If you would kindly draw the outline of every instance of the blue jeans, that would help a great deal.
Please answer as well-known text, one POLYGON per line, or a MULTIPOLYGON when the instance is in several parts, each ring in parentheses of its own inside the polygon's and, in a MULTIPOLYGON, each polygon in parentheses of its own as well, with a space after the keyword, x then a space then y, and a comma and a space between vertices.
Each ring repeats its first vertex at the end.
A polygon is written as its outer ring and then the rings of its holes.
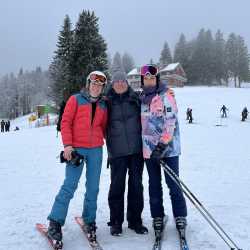
MULTIPOLYGON (((153 218, 158 217, 163 217, 164 215, 163 198, 163 194, 161 180, 161 167, 158 162, 154 159, 145 159, 146 164, 149 177, 149 187, 150 205, 151 215, 153 218)), ((187 211, 186 202, 182 191, 176 184, 168 175, 168 174, 164 172, 165 177, 165 181, 169 189, 169 192, 172 205, 172 211, 175 218, 180 216, 185 217, 187 216, 187 211)), ((164 158, 164 160, 169 167, 179 176, 179 157, 172 157, 164 158)))
MULTIPOLYGON (((83 210, 82 217, 86 224, 87 223, 95 222, 96 217, 97 203, 97 198, 99 191, 99 186, 101 170, 102 162, 102 157, 103 151, 101 146, 96 148, 76 148, 77 152, 85 157, 86 163, 86 181, 85 186, 86 188, 83 206, 83 210)), ((48 217, 49 220, 53 220, 58 222, 62 225, 64 225, 67 214, 70 201, 73 197, 78 185, 82 172, 83 168, 83 164, 77 167, 71 164, 66 165, 65 179, 63 184, 60 189, 60 190, 55 199, 51 212, 48 217)))

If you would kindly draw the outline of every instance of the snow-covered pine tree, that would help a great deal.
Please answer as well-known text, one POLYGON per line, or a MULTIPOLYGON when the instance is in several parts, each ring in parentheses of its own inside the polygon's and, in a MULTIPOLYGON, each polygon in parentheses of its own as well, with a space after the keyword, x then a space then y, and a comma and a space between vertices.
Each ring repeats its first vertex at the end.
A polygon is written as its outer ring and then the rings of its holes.
POLYGON ((238 50, 238 57, 239 55, 238 62, 238 77, 239 87, 241 87, 241 85, 242 81, 246 81, 248 80, 249 68, 249 60, 248 49, 246 45, 243 37, 242 36, 238 36, 237 38, 238 50))
POLYGON ((217 83, 222 84, 223 79, 224 80, 227 81, 226 63, 225 52, 225 41, 223 37, 223 33, 219 30, 218 30, 215 35, 214 46, 214 58, 213 56, 214 64, 214 70, 215 78, 217 83))
POLYGON ((235 87, 237 87, 237 78, 238 72, 237 74, 238 68, 238 53, 237 36, 233 33, 231 33, 228 38, 225 49, 226 56, 226 60, 227 74, 229 78, 233 78, 234 80, 235 87))
POLYGON ((70 84, 69 88, 71 93, 77 92, 85 85, 88 74, 92 71, 97 70, 102 71, 107 74, 108 72, 108 67, 107 54, 106 52, 107 46, 103 38, 99 32, 98 19, 95 15, 95 13, 87 10, 83 10, 79 17, 78 21, 75 28, 74 35, 74 39, 72 49, 71 63, 70 68, 72 79, 70 80, 70 84))
POLYGON ((70 67, 71 59, 71 52, 73 41, 73 32, 71 27, 72 25, 70 19, 68 15, 66 15, 62 28, 62 29, 59 33, 57 45, 57 50, 55 51, 55 55, 51 64, 50 65, 49 70, 51 82, 51 87, 50 85, 51 90, 50 94, 52 98, 56 103, 57 105, 61 102, 66 91, 70 92, 69 84, 71 79, 72 79, 70 67))
POLYGON ((111 74, 112 76, 115 72, 120 71, 124 71, 122 60, 121 56, 119 52, 116 52, 113 58, 111 69, 111 74))
POLYGON ((181 34, 179 40, 175 46, 174 54, 174 58, 173 62, 177 62, 181 63, 182 66, 187 75, 188 78, 189 76, 189 71, 191 59, 191 50, 190 50, 184 34, 181 34))
POLYGON ((193 43, 194 47, 192 58, 192 65, 193 69, 192 72, 193 82, 199 84, 210 84, 213 82, 214 78, 214 74, 213 72, 214 66, 213 62, 214 46, 213 38, 210 30, 206 31, 203 29, 201 29, 196 40, 194 44, 193 43))
POLYGON ((29 114, 31 111, 35 110, 35 106, 39 104, 45 104, 49 101, 48 97, 49 85, 49 79, 47 71, 42 71, 41 67, 37 67, 35 70, 29 71, 25 71, 21 68, 19 72, 16 76, 13 73, 6 75, 0 79, 0 87, 2 95, 0 101, 0 116, 5 117, 11 119, 15 118, 21 115, 29 114))
POLYGON ((171 52, 170 50, 167 42, 165 42, 163 48, 161 52, 161 55, 159 61, 160 67, 161 69, 168 65, 168 64, 172 63, 172 59, 171 52))
POLYGON ((134 60, 132 56, 126 52, 125 52, 122 57, 122 62, 123 68, 125 72, 126 73, 130 72, 134 67, 135 69, 135 65, 134 60))

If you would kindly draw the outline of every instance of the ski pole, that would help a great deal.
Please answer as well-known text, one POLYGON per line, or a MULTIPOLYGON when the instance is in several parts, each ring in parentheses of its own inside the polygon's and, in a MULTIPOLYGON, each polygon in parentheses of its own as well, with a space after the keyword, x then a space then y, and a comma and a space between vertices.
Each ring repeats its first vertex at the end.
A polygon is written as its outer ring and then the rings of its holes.
POLYGON ((177 176, 173 170, 169 168, 169 167, 166 163, 162 162, 161 161, 161 166, 162 166, 164 170, 170 177, 182 190, 187 197, 198 210, 201 214, 207 221, 210 225, 218 234, 223 240, 231 249, 232 250, 236 249, 232 247, 231 247, 228 241, 230 241, 233 246, 238 250, 242 250, 235 243, 228 235, 208 211, 202 204, 188 188, 181 179, 177 176), (227 240, 222 235, 218 230, 218 229, 226 236, 227 240))
MULTIPOLYGON (((192 198, 190 194, 179 184, 178 185, 182 190, 186 196, 190 201, 197 209, 209 224, 217 233, 225 243, 231 250, 232 250, 236 249, 231 247, 231 246, 224 237, 215 226, 209 219, 207 215, 205 213, 192 198)), ((171 176, 170 176, 175 182, 177 184, 176 180, 171 176)), ((165 171, 168 173, 166 169, 165 171)))

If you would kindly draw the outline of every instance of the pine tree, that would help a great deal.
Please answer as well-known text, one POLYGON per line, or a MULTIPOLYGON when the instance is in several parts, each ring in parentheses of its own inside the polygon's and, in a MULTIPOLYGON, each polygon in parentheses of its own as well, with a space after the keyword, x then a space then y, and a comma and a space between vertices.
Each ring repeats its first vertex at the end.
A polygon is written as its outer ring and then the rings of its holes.
POLYGON ((204 44, 206 55, 205 53, 204 59, 206 63, 205 67, 204 68, 205 74, 205 78, 204 82, 208 84, 212 84, 215 80, 215 67, 216 67, 214 58, 215 56, 214 40, 212 34, 211 30, 207 30, 205 34, 205 46, 204 44))
POLYGON ((86 79, 89 73, 96 70, 102 71, 107 74, 108 72, 108 67, 107 54, 106 52, 107 46, 103 38, 99 33, 98 18, 96 17, 94 12, 83 10, 79 17, 78 21, 75 28, 73 46, 72 45, 71 64, 70 68, 72 80, 71 78, 70 83, 69 89, 71 94, 79 91, 86 83, 86 79))
POLYGON ((215 80, 216 78, 217 83, 222 84, 222 80, 227 80, 226 65, 225 59, 226 61, 225 54, 225 41, 223 37, 223 33, 219 30, 218 30, 215 35, 214 48, 214 59, 213 57, 215 67, 214 68, 215 80))
POLYGON ((184 34, 181 34, 179 40, 175 46, 174 55, 173 63, 174 62, 180 62, 183 66, 184 64, 187 60, 188 59, 187 56, 187 49, 186 51, 187 44, 186 39, 184 34))
POLYGON ((210 84, 212 83, 214 79, 214 75, 213 71, 215 66, 214 66, 213 62, 214 48, 213 38, 210 30, 206 31, 203 29, 201 29, 194 45, 194 49, 192 58, 193 74, 193 81, 200 84, 210 84))
POLYGON ((205 30, 203 29, 201 29, 193 45, 192 65, 193 69, 194 69, 192 73, 192 82, 200 84, 203 83, 204 67, 204 60, 203 58, 204 54, 204 50, 203 46, 205 39, 205 30))
POLYGON ((41 104, 47 104, 49 100, 47 94, 49 84, 48 71, 43 71, 39 66, 35 70, 29 71, 25 71, 21 68, 19 72, 16 76, 12 73, 3 77, 0 81, 0 88, 2 91, 2 96, 0 100, 0 113, 5 117, 11 119, 15 118, 21 115, 29 114, 33 110, 35 110, 36 105, 41 104))
POLYGON ((112 64, 112 57, 110 53, 107 53, 107 58, 108 72, 110 73, 111 72, 112 64))
POLYGON ((155 64, 152 58, 151 57, 149 64, 154 65, 155 64))
POLYGON ((119 52, 116 52, 113 58, 111 69, 111 74, 112 76, 115 72, 120 71, 124 71, 123 64, 122 65, 122 60, 121 56, 119 52))
POLYGON ((159 61, 160 67, 161 69, 168 65, 168 64, 172 63, 172 58, 170 50, 167 42, 165 42, 163 48, 161 52, 160 60, 159 61))
POLYGON ((125 52, 123 56, 122 57, 122 62, 123 68, 125 72, 125 73, 129 73, 134 67, 135 69, 135 65, 133 57, 126 52, 125 52))
POLYGON ((70 19, 68 15, 66 15, 62 29, 59 34, 58 39, 57 46, 57 50, 55 51, 55 55, 51 64, 49 68, 51 83, 51 96, 54 101, 58 104, 61 102, 65 91, 68 89, 68 93, 70 91, 68 85, 70 84, 70 80, 72 79, 70 67, 71 59, 71 53, 73 41, 73 32, 71 27, 71 23, 70 19))
POLYGON ((186 73, 188 78, 189 78, 189 75, 192 51, 191 52, 190 47, 186 40, 185 35, 183 34, 181 34, 179 40, 176 45, 175 47, 174 54, 174 59, 173 61, 177 63, 178 62, 181 64, 183 68, 186 73))
POLYGON ((228 78, 232 78, 234 79, 235 87, 237 87, 238 66, 238 44, 236 35, 233 33, 231 33, 228 38, 227 42, 226 43, 225 54, 226 52, 226 62, 227 72, 228 78))
POLYGON ((238 51, 238 75, 239 87, 241 87, 241 83, 242 81, 246 81, 248 80, 249 68, 249 64, 248 49, 246 45, 243 37, 239 36, 237 37, 238 51))

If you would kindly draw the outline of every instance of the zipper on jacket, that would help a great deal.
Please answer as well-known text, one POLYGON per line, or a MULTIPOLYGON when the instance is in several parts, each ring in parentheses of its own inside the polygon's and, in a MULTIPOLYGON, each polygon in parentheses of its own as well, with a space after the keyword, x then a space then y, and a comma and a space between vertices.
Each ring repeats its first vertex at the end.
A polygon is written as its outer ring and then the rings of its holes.
POLYGON ((92 120, 93 108, 92 102, 91 104, 90 102, 91 106, 91 111, 90 116, 91 114, 90 118, 91 116, 90 129, 90 144, 92 148, 93 142, 93 125, 95 124, 96 116, 97 109, 98 105, 98 102, 96 102, 96 104, 95 113, 93 118, 92 120))
MULTIPOLYGON (((122 101, 121 104, 122 115, 125 127, 125 135, 127 143, 127 144, 129 151, 131 150, 129 145, 128 138, 127 130, 127 126, 124 114, 124 110, 123 103, 122 101)), ((120 99, 121 101, 121 97, 120 95, 120 99)))
POLYGON ((89 110, 91 110, 90 113, 90 135, 89 139, 90 143, 90 147, 92 147, 92 111, 93 113, 92 107, 92 103, 90 102, 91 109, 89 110))

